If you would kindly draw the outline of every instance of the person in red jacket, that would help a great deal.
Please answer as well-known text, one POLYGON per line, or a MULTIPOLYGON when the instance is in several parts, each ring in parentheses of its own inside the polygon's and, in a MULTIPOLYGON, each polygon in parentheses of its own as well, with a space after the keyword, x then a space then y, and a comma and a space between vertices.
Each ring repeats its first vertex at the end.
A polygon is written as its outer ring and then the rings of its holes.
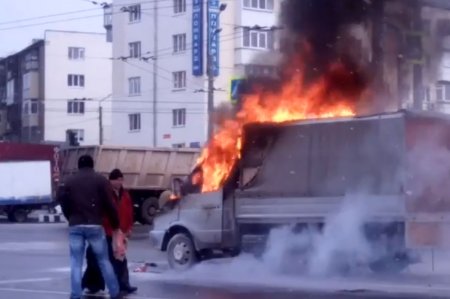
MULTIPOLYGON (((133 216, 133 206, 131 198, 128 192, 123 187, 123 174, 119 169, 115 169, 110 173, 109 178, 113 191, 115 202, 119 215, 120 231, 126 236, 125 241, 126 242, 131 233, 132 227, 134 223, 133 216)), ((137 288, 130 285, 128 266, 126 256, 121 256, 116 252, 114 252, 113 239, 113 229, 108 219, 104 216, 103 221, 103 225, 107 240, 109 256, 119 283, 121 292, 127 294, 133 293, 137 291, 137 288)), ((104 290, 104 282, 99 269, 94 255, 91 249, 89 247, 86 252, 87 266, 83 279, 83 287, 88 289, 90 293, 95 293, 101 290, 104 290)))

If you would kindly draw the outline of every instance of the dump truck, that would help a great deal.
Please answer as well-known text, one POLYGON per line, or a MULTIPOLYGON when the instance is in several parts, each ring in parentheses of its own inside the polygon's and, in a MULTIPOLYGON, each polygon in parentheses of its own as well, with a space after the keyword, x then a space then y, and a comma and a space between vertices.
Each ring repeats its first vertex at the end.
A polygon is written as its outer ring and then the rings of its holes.
POLYGON ((153 246, 167 253, 169 265, 175 269, 185 269, 214 254, 221 256, 235 256, 247 248, 264 248, 269 234, 274 228, 288 226, 297 232, 312 228, 321 232, 332 215, 336 215, 347 201, 356 198, 362 199, 370 212, 361 229, 371 248, 378 248, 376 257, 367 258, 366 263, 373 271, 400 271, 418 260, 418 249, 446 246, 444 234, 449 231, 450 197, 450 116, 440 114, 410 111, 400 111, 395 113, 356 117, 309 120, 277 124, 249 124, 244 129, 240 158, 221 189, 211 192, 200 192, 201 188, 185 188, 192 184, 190 176, 184 181, 174 181, 172 191, 179 199, 156 218, 150 236, 153 246))
POLYGON ((4 191, 0 191, 0 212, 6 215, 10 222, 23 222, 27 220, 29 214, 35 210, 47 210, 53 212, 55 204, 54 198, 59 176, 59 145, 49 144, 35 144, 3 142, 0 145, 0 167, 2 170, 2 183, 4 186, 0 187, 4 191), (46 194, 41 196, 39 192, 43 191, 38 188, 33 187, 35 182, 40 182, 40 186, 45 189, 46 194))
POLYGON ((160 208, 169 198, 172 179, 187 177, 195 163, 199 153, 198 149, 183 148, 179 149, 164 148, 126 147, 104 146, 82 146, 80 147, 71 147, 63 148, 60 153, 61 165, 61 175, 63 179, 77 171, 78 158, 82 155, 88 154, 94 158, 96 171, 107 177, 113 169, 118 168, 124 173, 124 186, 129 192, 133 202, 135 220, 143 224, 152 224, 154 217, 160 208))

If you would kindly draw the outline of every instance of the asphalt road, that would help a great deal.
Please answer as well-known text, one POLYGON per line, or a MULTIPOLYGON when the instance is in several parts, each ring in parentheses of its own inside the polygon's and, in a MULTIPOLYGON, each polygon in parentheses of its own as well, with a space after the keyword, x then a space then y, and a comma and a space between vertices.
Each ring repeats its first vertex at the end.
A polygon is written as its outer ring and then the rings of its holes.
MULTIPOLYGON (((390 278, 382 278, 377 282, 372 284, 358 280, 350 282, 346 279, 321 281, 315 280, 301 280, 297 278, 275 277, 264 276, 255 268, 245 267, 240 271, 235 271, 239 261, 228 264, 224 262, 206 264, 190 272, 179 274, 164 271, 164 267, 145 273, 136 273, 132 271, 144 261, 162 262, 164 258, 162 254, 149 250, 146 227, 138 226, 131 241, 129 256, 132 283, 140 288, 138 293, 127 298, 144 299, 266 299, 305 299, 328 298, 340 299, 361 298, 437 298, 430 294, 450 294, 450 288, 445 280, 436 283, 421 279, 405 279, 393 284, 390 278), (418 295, 405 294, 413 290, 418 295)), ((69 298, 69 275, 66 224, 0 224, 0 298, 23 299, 27 298, 44 299, 69 298)))

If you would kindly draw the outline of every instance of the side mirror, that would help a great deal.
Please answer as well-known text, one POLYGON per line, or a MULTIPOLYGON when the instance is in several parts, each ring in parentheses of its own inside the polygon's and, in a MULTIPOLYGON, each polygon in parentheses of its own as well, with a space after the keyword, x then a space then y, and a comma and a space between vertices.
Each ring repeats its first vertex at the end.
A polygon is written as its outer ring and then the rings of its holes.
POLYGON ((176 197, 177 198, 181 198, 181 190, 182 180, 179 178, 174 178, 172 181, 172 196, 176 197))

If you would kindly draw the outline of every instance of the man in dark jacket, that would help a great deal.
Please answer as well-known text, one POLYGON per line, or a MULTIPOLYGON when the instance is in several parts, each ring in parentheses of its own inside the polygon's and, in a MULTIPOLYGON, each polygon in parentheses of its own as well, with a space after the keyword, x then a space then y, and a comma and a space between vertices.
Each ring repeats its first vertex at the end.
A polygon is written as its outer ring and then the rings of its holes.
POLYGON ((107 216, 115 233, 120 233, 118 213, 112 199, 112 193, 110 185, 107 179, 94 171, 94 162, 91 156, 86 155, 79 158, 78 164, 79 172, 69 178, 60 186, 58 194, 58 199, 61 205, 63 213, 69 223, 69 233, 71 273, 71 299, 78 299, 82 297, 82 266, 87 241, 94 252, 109 291, 111 298, 120 298, 120 292, 119 285, 114 271, 109 259, 107 245, 104 231, 102 225, 103 215, 107 216))
MULTIPOLYGON (((123 233, 128 236, 130 235, 134 223, 133 216, 133 204, 129 193, 123 187, 124 177, 122 172, 118 169, 114 169, 109 175, 109 179, 112 186, 116 207, 117 205, 119 216, 120 228, 123 233)), ((103 225, 106 235, 110 259, 118 279, 120 288, 123 294, 129 294, 137 291, 137 287, 131 286, 129 279, 128 264, 125 255, 122 260, 115 257, 113 247, 113 232, 110 221, 106 218, 104 218, 103 225)), ((104 290, 104 282, 100 274, 100 270, 95 259, 95 256, 89 246, 86 253, 87 267, 83 279, 83 286, 87 288, 91 293, 96 293, 100 290, 104 290)))

